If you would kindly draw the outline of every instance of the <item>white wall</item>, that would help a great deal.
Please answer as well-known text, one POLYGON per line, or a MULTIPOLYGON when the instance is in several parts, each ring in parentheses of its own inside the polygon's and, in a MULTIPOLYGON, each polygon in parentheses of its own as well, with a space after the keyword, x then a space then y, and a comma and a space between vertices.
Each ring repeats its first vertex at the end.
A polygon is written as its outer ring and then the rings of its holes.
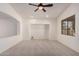
POLYGON ((49 39, 51 40, 55 40, 57 38, 55 36, 56 32, 55 34, 56 26, 56 19, 36 19, 32 18, 34 19, 26 19, 26 21, 24 21, 23 28, 23 39, 28 40, 32 39, 31 38, 31 31, 30 33, 31 29, 31 24, 49 24, 50 25, 49 28, 50 26, 49 31, 49 39))
POLYGON ((60 15, 57 19, 57 36, 58 36, 57 40, 59 41, 70 48, 78 52, 79 52, 79 4, 72 4, 60 15), (62 20, 70 16, 74 15, 75 13, 76 18, 75 19, 76 23, 75 24, 76 33, 75 34, 75 38, 74 36, 72 37, 73 36, 62 35, 61 32, 61 20, 62 20))
POLYGON ((56 40, 57 38, 57 34, 56 36, 57 32, 56 34, 57 30, 57 20, 55 19, 51 19, 49 20, 51 25, 50 24, 49 35, 50 33, 49 38, 51 40, 56 40))
MULTIPOLYGON (((2 5, 0 2, 0 12, 2 12, 8 15, 9 15, 18 21, 20 24, 19 26, 21 27, 19 28, 18 26, 17 30, 20 29, 20 32, 18 35, 6 38, 0 38, 0 53, 13 46, 22 40, 22 20, 21 22, 22 19, 17 13, 9 4, 5 3, 6 4, 2 3, 2 5)), ((2 24, 2 26, 3 26, 3 25, 2 24)))
POLYGON ((45 39, 49 39, 49 30, 50 26, 49 28, 50 25, 49 24, 45 24, 44 27, 45 32, 44 30, 45 38, 45 39))

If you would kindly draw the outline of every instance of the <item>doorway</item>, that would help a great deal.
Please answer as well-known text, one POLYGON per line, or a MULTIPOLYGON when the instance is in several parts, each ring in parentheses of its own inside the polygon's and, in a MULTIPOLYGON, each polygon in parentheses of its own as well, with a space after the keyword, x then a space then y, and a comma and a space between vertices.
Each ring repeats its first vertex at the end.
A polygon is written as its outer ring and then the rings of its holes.
POLYGON ((31 24, 31 39, 49 39, 49 24, 31 24))

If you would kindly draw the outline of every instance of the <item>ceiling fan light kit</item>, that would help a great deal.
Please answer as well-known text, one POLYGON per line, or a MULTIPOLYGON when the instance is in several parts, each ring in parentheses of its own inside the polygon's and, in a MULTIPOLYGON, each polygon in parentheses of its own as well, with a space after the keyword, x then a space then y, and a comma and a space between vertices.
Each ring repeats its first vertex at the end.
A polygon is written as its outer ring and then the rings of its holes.
POLYGON ((42 10, 44 8, 41 6, 40 5, 39 10, 42 10))

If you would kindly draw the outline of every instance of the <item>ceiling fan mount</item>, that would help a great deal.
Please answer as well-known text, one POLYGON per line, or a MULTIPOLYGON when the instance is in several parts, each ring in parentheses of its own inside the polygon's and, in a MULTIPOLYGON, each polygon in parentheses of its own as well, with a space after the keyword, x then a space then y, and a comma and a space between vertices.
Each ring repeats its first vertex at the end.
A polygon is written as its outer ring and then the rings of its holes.
POLYGON ((36 12, 38 10, 43 10, 45 13, 46 11, 44 7, 52 7, 54 5, 52 4, 47 4, 39 3, 38 5, 30 3, 28 4, 30 5, 38 7, 33 11, 36 12))

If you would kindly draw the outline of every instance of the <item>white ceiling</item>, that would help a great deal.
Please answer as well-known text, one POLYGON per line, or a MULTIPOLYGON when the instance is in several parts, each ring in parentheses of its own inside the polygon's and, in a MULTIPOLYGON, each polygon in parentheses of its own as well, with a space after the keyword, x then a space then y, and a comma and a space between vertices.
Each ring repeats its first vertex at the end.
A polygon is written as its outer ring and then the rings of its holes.
POLYGON ((21 15, 24 19, 31 18, 55 18, 59 16, 70 4, 68 3, 54 3, 54 6, 53 7, 49 7, 45 8, 47 11, 48 12, 44 12, 41 10, 39 10, 36 12, 33 11, 37 8, 34 6, 29 5, 26 3, 11 3, 13 4, 9 4, 21 15))
POLYGON ((0 19, 15 19, 13 17, 5 13, 1 12, 0 13, 0 19))

